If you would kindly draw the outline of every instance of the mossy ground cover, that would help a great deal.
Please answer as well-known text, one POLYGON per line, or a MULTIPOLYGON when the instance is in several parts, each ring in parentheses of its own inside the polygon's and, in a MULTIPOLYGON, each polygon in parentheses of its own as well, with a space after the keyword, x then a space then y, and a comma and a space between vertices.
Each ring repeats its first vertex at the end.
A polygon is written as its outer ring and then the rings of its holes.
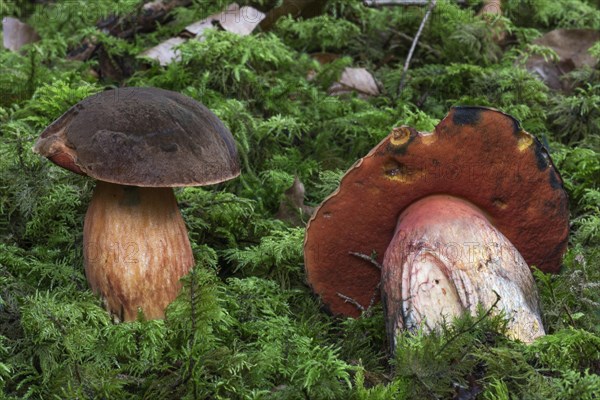
MULTIPOLYGON (((414 35, 426 9, 422 7, 367 8, 352 0, 329 0, 322 15, 308 20, 281 19, 270 32, 257 32, 244 38, 221 30, 208 33, 204 42, 191 41, 181 47, 181 60, 166 67, 147 64, 135 56, 192 23, 226 7, 225 1, 194 1, 191 6, 174 8, 169 22, 153 31, 121 40, 100 31, 94 24, 110 14, 124 15, 136 9, 138 0, 72 0, 33 5, 28 1, 0 2, 0 13, 27 21, 43 39, 18 53, 0 50, 0 399, 139 399, 154 398, 379 399, 470 398, 495 399, 592 399, 600 393, 600 71, 589 67, 570 73, 576 88, 570 93, 554 92, 518 65, 521 58, 541 50, 530 43, 541 34, 555 28, 600 28, 600 11, 592 0, 505 1, 501 25, 510 32, 511 41, 502 48, 494 42, 493 25, 474 16, 481 5, 477 0, 461 6, 440 0, 424 31, 407 76, 405 90, 397 94, 403 65, 411 43, 405 35, 414 35), (528 346, 506 339, 501 318, 482 315, 460 318, 435 334, 406 334, 400 338, 396 357, 390 359, 381 308, 357 320, 329 317, 306 285, 303 267, 303 226, 294 227, 274 218, 285 192, 297 175, 306 187, 306 204, 317 205, 335 188, 344 170, 388 134, 393 126, 407 124, 422 130, 432 129, 453 104, 489 105, 511 114, 547 144, 569 194, 572 223, 569 247, 560 275, 534 274, 542 297, 544 324, 549 334, 528 346), (154 86, 177 91, 202 101, 224 121, 237 140, 243 167, 242 175, 234 181, 205 188, 182 188, 175 191, 188 228, 197 263, 164 320, 114 324, 88 288, 83 269, 82 226, 94 181, 63 171, 29 150, 40 131, 77 101, 106 88, 124 86, 154 86), (346 66, 362 66, 371 70, 382 85, 382 95, 368 99, 327 96, 327 89, 346 66), (93 72, 101 68, 96 57, 84 62, 67 60, 66 52, 94 35, 115 65, 126 65, 128 73, 113 79, 93 72), (344 56, 322 66, 308 56, 313 52, 330 52, 344 56)), ((590 51, 600 56, 598 44, 590 51)))

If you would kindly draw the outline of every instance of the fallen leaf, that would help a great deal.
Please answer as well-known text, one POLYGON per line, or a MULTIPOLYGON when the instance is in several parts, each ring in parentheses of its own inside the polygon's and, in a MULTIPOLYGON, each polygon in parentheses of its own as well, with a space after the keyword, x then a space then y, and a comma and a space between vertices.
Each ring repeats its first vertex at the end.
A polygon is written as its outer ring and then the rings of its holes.
POLYGON ((501 4, 501 0, 484 0, 483 5, 477 15, 485 20, 493 31, 493 39, 497 44, 503 43, 506 38, 507 34, 503 21, 496 19, 503 15, 501 4))
MULTIPOLYGON (((320 52, 316 53, 310 54, 310 57, 316 61, 321 65, 329 64, 339 58, 341 56, 333 53, 320 52)), ((310 69, 307 74, 307 81, 311 81, 317 76, 317 72, 313 69, 310 69)))
POLYGON ((97 49, 98 47, 97 39, 94 37, 90 38, 87 38, 76 48, 72 50, 68 53, 67 58, 71 60, 84 61, 88 60, 97 49))
POLYGON ((280 203, 279 209, 276 215, 276 218, 289 223, 294 226, 301 226, 305 224, 306 219, 312 215, 315 208, 304 204, 305 188, 303 184, 298 177, 295 177, 292 186, 285 191, 284 196, 280 203))
POLYGON ((318 52, 320 53, 316 53, 310 54, 310 57, 318 62, 322 65, 330 63, 342 57, 338 54, 323 52, 318 52))
POLYGON ((105 80, 118 81, 120 82, 134 74, 134 66, 130 57, 122 57, 111 55, 109 51, 107 51, 104 44, 101 45, 97 46, 96 52, 98 57, 98 71, 100 79, 105 80))
POLYGON ((348 67, 345 68, 339 81, 332 84, 328 90, 328 94, 336 96, 342 95, 354 92, 358 93, 359 97, 379 96, 380 92, 378 85, 374 77, 365 68, 352 68, 348 67))
POLYGON ((483 6, 477 14, 481 16, 486 14, 502 16, 501 0, 483 0, 483 6))
POLYGON ((596 42, 600 39, 600 31, 589 29, 558 29, 549 32, 532 42, 537 45, 546 46, 554 50, 558 55, 558 61, 547 60, 541 55, 536 55, 532 56, 527 60, 526 65, 527 70, 537 75, 551 88, 557 90, 569 90, 571 84, 560 79, 563 75, 575 69, 585 66, 593 67, 599 63, 597 59, 593 57, 588 53, 588 49, 596 42))
POLYGON ((280 18, 289 15, 295 18, 300 17, 306 19, 314 17, 322 14, 327 0, 283 0, 279 6, 270 10, 260 25, 262 31, 268 31, 272 29, 280 18))
POLYGON ((175 48, 177 46, 185 42, 186 39, 179 37, 174 37, 162 42, 156 46, 146 50, 139 55, 148 58, 158 61, 161 66, 166 66, 174 61, 178 61, 182 58, 179 53, 175 48))
POLYGON ((204 32, 208 29, 220 28, 226 31, 243 36, 249 35, 264 18, 265 14, 254 8, 247 6, 239 7, 238 3, 232 3, 225 11, 214 14, 202 20, 189 25, 180 34, 180 36, 172 38, 162 42, 156 46, 146 50, 139 55, 159 61, 161 66, 165 66, 175 61, 180 60, 180 56, 174 48, 179 44, 184 43, 187 39, 181 36, 189 37, 191 35, 197 40, 203 40, 204 32))
POLYGON ((99 22, 96 26, 103 31, 115 36, 122 38, 129 38, 140 32, 147 32, 154 31, 158 24, 164 24, 169 18, 169 13, 177 7, 186 7, 192 4, 192 0, 156 0, 144 4, 141 8, 130 14, 122 16, 111 15, 99 22))
POLYGON ((229 32, 235 33, 239 35, 244 36, 251 34, 253 31, 265 17, 265 14, 251 7, 247 6, 240 7, 235 3, 231 4, 227 10, 219 15, 218 22, 223 29, 229 32))
POLYGON ((243 36, 249 35, 265 17, 265 14, 254 8, 247 6, 239 7, 238 3, 232 3, 225 11, 212 15, 202 20, 187 26, 185 30, 200 39, 204 31, 209 28, 213 28, 219 25, 223 30, 243 36))
POLYGON ((9 17, 5 17, 2 19, 3 31, 3 47, 16 52, 23 46, 40 40, 40 37, 33 28, 15 18, 9 17))
MULTIPOLYGON (((113 36, 125 39, 130 38, 140 32, 149 32, 155 30, 157 26, 165 23, 169 18, 170 12, 177 7, 188 7, 192 2, 192 0, 156 0, 144 4, 134 12, 123 16, 109 15, 97 22, 96 27, 101 31, 109 34, 113 36)), ((69 51, 67 58, 71 60, 86 61, 98 50, 99 45, 94 37, 90 39, 85 39, 79 46, 69 51)))

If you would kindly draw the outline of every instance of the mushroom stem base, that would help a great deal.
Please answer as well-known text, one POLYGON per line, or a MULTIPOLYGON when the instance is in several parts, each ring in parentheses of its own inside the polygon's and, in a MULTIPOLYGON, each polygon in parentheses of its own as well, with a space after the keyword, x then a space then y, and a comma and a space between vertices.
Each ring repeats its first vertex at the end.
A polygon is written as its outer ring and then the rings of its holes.
POLYGON ((136 320, 140 308, 147 319, 163 318, 165 309, 176 297, 181 287, 180 280, 195 264, 186 229, 171 188, 152 188, 125 186, 98 181, 86 215, 84 229, 84 257, 86 276, 93 291, 104 299, 107 308, 115 318, 121 321, 136 320))
POLYGON ((494 312, 502 310, 506 316, 509 336, 524 342, 530 342, 544 334, 538 303, 538 293, 530 270, 523 258, 507 238, 494 227, 481 210, 467 201, 452 196, 434 195, 420 200, 406 209, 399 217, 394 237, 387 249, 384 258, 382 276, 382 294, 386 316, 387 332, 394 351, 396 338, 401 329, 413 330, 422 326, 427 330, 432 330, 464 312, 476 314, 478 304, 487 310, 495 304, 497 299, 496 292, 500 297, 494 312))

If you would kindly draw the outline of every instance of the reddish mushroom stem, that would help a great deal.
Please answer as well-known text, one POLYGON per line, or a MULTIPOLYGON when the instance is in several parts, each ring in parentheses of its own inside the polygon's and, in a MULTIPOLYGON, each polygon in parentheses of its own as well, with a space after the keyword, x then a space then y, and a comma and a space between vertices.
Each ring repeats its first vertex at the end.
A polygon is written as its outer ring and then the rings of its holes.
POLYGON ((179 281, 193 266, 194 260, 186 228, 171 188, 151 188, 120 185, 99 181, 86 215, 84 229, 84 255, 86 275, 94 292, 102 296, 110 312, 122 321, 136 320, 138 309, 143 310, 145 317, 151 319, 164 317, 164 309, 176 298, 181 286, 179 281))
POLYGON ((488 309, 496 303, 498 294, 500 299, 497 303, 498 309, 504 311, 507 318, 509 336, 529 343, 544 333, 538 305, 538 295, 532 274, 522 256, 510 242, 493 224, 480 209, 471 203, 453 196, 433 195, 422 199, 409 206, 398 218, 395 234, 385 253, 382 275, 382 293, 387 315, 387 330, 391 345, 395 348, 395 338, 402 329, 414 329, 422 325, 429 331, 464 312, 476 313, 478 304, 488 309))

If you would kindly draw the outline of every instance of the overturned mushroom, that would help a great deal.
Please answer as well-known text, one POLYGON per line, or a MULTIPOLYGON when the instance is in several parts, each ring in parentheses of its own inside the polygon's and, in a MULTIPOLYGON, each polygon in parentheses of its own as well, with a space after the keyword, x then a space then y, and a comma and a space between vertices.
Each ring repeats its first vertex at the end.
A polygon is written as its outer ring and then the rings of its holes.
POLYGON ((381 285, 388 334, 392 347, 399 329, 411 329, 421 325, 431 329, 465 311, 474 312, 478 304, 488 308, 496 304, 508 317, 509 335, 528 343, 544 333, 539 314, 538 297, 529 265, 548 272, 557 272, 567 244, 568 226, 568 204, 562 181, 546 150, 537 139, 522 129, 517 120, 496 110, 480 107, 456 107, 442 120, 433 133, 418 132, 410 127, 398 127, 345 174, 337 191, 322 203, 309 222, 305 242, 305 264, 309 283, 332 313, 355 316, 369 304, 376 289, 381 285), (382 272, 375 266, 382 264, 382 272))
POLYGON ((84 254, 86 274, 92 290, 103 297, 110 312, 120 320, 134 320, 140 308, 147 318, 162 318, 167 305, 177 296, 180 288, 180 278, 192 268, 194 260, 186 229, 171 187, 214 184, 233 178, 240 173, 236 146, 232 135, 213 113, 195 100, 177 93, 155 88, 123 88, 106 91, 89 97, 74 106, 43 131, 33 149, 61 167, 99 180, 85 218, 84 231, 84 254))

